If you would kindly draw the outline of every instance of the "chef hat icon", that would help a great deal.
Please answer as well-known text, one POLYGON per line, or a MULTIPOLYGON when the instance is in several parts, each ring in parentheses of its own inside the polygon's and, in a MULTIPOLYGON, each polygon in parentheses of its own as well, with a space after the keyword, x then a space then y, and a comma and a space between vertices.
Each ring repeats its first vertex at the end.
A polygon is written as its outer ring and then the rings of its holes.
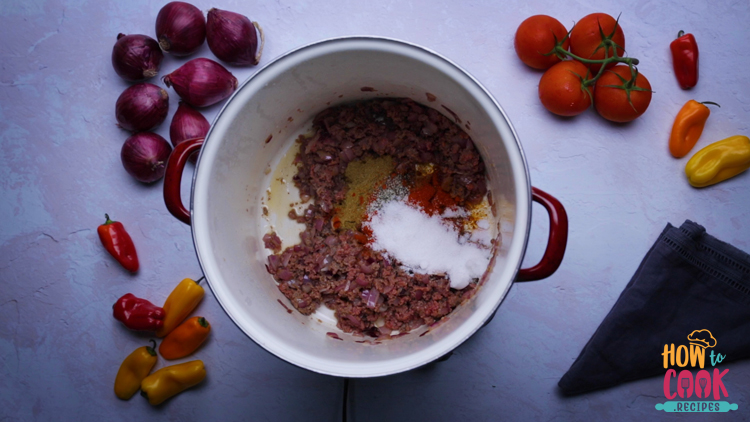
POLYGON ((690 343, 691 344, 705 348, 709 347, 712 348, 716 346, 717 342, 710 331, 705 329, 695 330, 688 335, 687 337, 690 343))

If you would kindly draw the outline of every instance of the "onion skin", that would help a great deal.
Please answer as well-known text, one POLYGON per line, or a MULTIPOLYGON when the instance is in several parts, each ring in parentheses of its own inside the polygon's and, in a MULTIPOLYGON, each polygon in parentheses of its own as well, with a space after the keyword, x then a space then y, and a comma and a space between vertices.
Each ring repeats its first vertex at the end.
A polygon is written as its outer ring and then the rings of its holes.
POLYGON ((165 5, 158 13, 155 26, 157 39, 161 48, 171 54, 180 57, 192 54, 198 50, 204 42, 206 37, 206 19, 198 8, 188 3, 175 1, 165 5))
POLYGON ((167 117, 169 106, 169 100, 168 93, 163 89, 151 83, 139 83, 128 88, 120 95, 116 103, 115 112, 116 118, 120 127, 127 130, 134 132, 146 131, 154 128, 161 124, 167 117))
POLYGON ((207 42, 211 51, 221 60, 231 65, 240 66, 249 66, 258 64, 262 52, 264 41, 263 31, 257 22, 252 22, 243 15, 228 11, 212 8, 208 13, 206 29, 207 42), (261 39, 260 49, 258 47, 258 38, 256 32, 256 27, 261 39))
MULTIPOLYGON (((179 144, 187 140, 197 138, 205 138, 210 128, 210 124, 204 116, 200 112, 183 102, 180 102, 178 108, 173 117, 170 127, 170 138, 172 145, 176 147, 179 144)), ((190 156, 189 160, 194 163, 196 162, 198 153, 195 153, 190 156)))
POLYGON ((163 78, 164 83, 169 87, 173 86, 178 95, 188 104, 197 107, 206 107, 217 103, 227 98, 236 90, 238 83, 237 79, 228 70, 218 63, 212 60, 204 58, 196 58, 188 62, 163 78))
POLYGON ((119 34, 112 52, 112 64, 115 71, 119 76, 128 81, 135 82, 139 82, 152 78, 158 74, 164 56, 157 42, 153 39, 145 35, 132 34, 132 35, 119 34))
POLYGON ((121 152, 121 158, 123 166, 128 173, 137 180, 144 183, 152 183, 162 178, 165 173, 167 161, 171 153, 172 149, 168 142, 164 138, 157 134, 149 132, 140 132, 129 137, 123 145, 121 152))

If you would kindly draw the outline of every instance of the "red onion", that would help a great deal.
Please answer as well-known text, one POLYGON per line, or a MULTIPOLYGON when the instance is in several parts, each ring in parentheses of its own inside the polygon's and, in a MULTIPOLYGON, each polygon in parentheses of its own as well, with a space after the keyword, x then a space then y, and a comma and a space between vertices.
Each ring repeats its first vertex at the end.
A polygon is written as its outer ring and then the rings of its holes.
POLYGON ((281 268, 276 274, 277 277, 282 281, 286 281, 290 280, 294 278, 294 274, 289 270, 285 268, 281 268))
MULTIPOLYGON (((199 112, 185 103, 180 102, 171 122, 169 134, 172 145, 176 147, 179 144, 189 139, 200 138, 204 138, 208 132, 210 125, 206 118, 199 112)), ((195 164, 197 157, 197 153, 193 153, 189 160, 195 164)), ((276 250, 272 247, 271 249, 276 250)))
POLYGON ((347 163, 356 159, 356 155, 352 148, 344 148, 340 154, 340 158, 341 156, 343 162, 347 163))
POLYGON ((370 308, 375 308, 378 304, 378 300, 380 296, 380 295, 379 291, 375 288, 373 286, 373 288, 369 290, 369 293, 367 298, 366 299, 366 306, 370 308))
POLYGON ((197 58, 189 61, 171 73, 162 78, 167 87, 173 86, 178 95, 187 103, 196 107, 206 107, 222 101, 231 95, 237 87, 238 81, 228 70, 218 63, 212 60, 204 58, 197 58))
POLYGON ((124 167, 129 174, 139 181, 146 183, 154 182, 162 178, 165 172, 167 160, 172 150, 168 142, 162 137, 157 134, 149 132, 142 132, 133 135, 127 139, 122 148, 121 153, 121 159, 124 167))
POLYGON ((365 287, 369 285, 369 282, 362 273, 358 273, 356 276, 354 281, 359 285, 363 287, 365 287))
POLYGON ((323 150, 322 150, 317 151, 317 152, 319 159, 318 161, 322 162, 326 162, 331 160, 334 157, 327 152, 323 150))
POLYGON ((344 315, 344 318, 348 319, 351 324, 357 327, 360 327, 362 324, 361 320, 357 317, 352 315, 344 315))
POLYGON ((133 132, 147 131, 161 124, 167 117, 169 105, 169 98, 167 92, 163 89, 151 83, 139 83, 128 88, 121 94, 117 100, 115 110, 116 118, 120 127, 133 132))
POLYGON ((414 279, 419 283, 423 285, 427 285, 429 283, 430 279, 429 275, 425 274, 416 273, 415 275, 414 273, 414 279))
POLYGON ((368 264, 364 263, 360 263, 360 267, 361 271, 365 274, 371 274, 375 272, 374 263, 368 264))
POLYGON ((112 64, 117 74, 125 80, 133 82, 142 81, 153 77, 157 75, 163 58, 163 54, 157 42, 153 39, 145 35, 129 35, 119 34, 112 52, 112 64))
POLYGON ((324 241, 325 244, 330 247, 334 247, 334 246, 338 245, 339 241, 337 237, 332 235, 327 237, 326 238, 324 241))
MULTIPOLYGON (((282 262, 283 266, 288 266, 289 263, 291 259, 291 252, 287 250, 282 255, 282 262)), ((281 246, 280 244, 279 247, 281 246)))
POLYGON ((275 255, 269 255, 268 259, 268 263, 270 272, 275 273, 277 272, 280 265, 280 260, 279 256, 275 255))
POLYGON ((319 263, 319 271, 324 272, 328 271, 330 267, 331 259, 330 255, 326 255, 323 260, 319 263))
POLYGON ((168 52, 175 56, 186 56, 191 54, 198 50, 205 40, 206 32, 206 21, 201 11, 196 7, 188 3, 177 1, 166 4, 159 12, 156 21, 156 34, 159 44, 163 50, 168 52))
POLYGON ((311 235, 308 231, 304 231, 299 234, 299 236, 302 243, 303 244, 309 244, 311 241, 311 235))
POLYGON ((264 44, 264 36, 261 26, 256 22, 252 22, 243 15, 213 8, 207 14, 206 37, 210 50, 221 60, 235 66, 257 65, 261 56, 264 44), (260 35, 261 43, 259 48, 256 29, 260 35))
POLYGON ((308 306, 309 304, 310 303, 306 300, 298 298, 297 300, 296 298, 297 304, 297 308, 304 308, 308 306))
POLYGON ((422 128, 422 134, 426 136, 430 136, 438 131, 438 128, 436 124, 431 121, 427 120, 429 121, 424 122, 424 126, 422 128))

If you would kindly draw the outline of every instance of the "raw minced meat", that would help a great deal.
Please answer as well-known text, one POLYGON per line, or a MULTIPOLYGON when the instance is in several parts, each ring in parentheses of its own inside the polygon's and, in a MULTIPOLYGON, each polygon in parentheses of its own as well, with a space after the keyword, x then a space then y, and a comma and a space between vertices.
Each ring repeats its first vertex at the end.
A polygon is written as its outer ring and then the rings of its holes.
POLYGON ((347 195, 346 170, 348 163, 370 157, 390 156, 394 164, 394 172, 407 181, 415 179, 418 165, 430 165, 438 170, 439 186, 461 206, 479 204, 486 192, 485 169, 481 157, 470 138, 460 127, 437 111, 407 99, 376 99, 329 108, 317 115, 313 123, 314 136, 300 138, 300 150, 295 160, 298 170, 293 180, 304 200, 313 199, 302 215, 290 213, 290 217, 305 225, 298 244, 280 251, 280 241, 274 233, 264 236, 265 245, 276 252, 269 256, 267 268, 278 283, 278 288, 301 314, 310 315, 322 304, 334 310, 339 328, 346 332, 380 337, 390 335, 392 330, 406 332, 425 324, 431 324, 448 314, 464 300, 472 295, 476 285, 472 283, 462 290, 451 289, 447 275, 413 274, 401 268, 400 263, 369 247, 367 235, 361 230, 341 229, 334 221, 335 212, 347 195))

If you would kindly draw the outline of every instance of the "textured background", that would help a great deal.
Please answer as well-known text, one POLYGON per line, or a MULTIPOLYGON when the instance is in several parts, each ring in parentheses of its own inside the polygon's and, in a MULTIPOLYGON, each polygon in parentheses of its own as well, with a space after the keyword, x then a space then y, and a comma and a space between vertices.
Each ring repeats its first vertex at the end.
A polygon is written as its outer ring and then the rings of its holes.
MULTIPOLYGON (((675 160, 667 152, 667 139, 675 113, 689 99, 718 101, 698 147, 731 135, 750 134, 750 30, 750 2, 650 1, 504 2, 406 1, 350 2, 197 0, 195 4, 204 11, 213 6, 245 14, 265 27, 267 42, 261 65, 292 48, 327 37, 360 34, 389 36, 421 44, 449 57, 484 83, 509 114, 526 152, 533 184, 555 195, 566 206, 571 222, 566 260, 548 280, 514 286, 491 324, 459 348, 450 360, 396 376, 350 382, 349 416, 354 420, 538 420, 677 419, 691 415, 668 415, 654 410, 655 403, 664 401, 660 376, 575 398, 560 397, 555 385, 605 315, 665 224, 693 219, 719 238, 750 252, 750 172, 703 191, 690 188, 682 174, 686 159, 675 160), (629 125, 609 124, 590 111, 575 119, 556 118, 544 110, 537 99, 538 72, 525 67, 515 56, 512 41, 517 25, 525 18, 538 12, 555 16, 569 28, 575 20, 596 11, 621 15, 629 54, 641 60, 640 71, 649 78, 655 93, 647 114, 629 125), (701 49, 701 81, 691 92, 679 89, 672 72, 668 45, 680 28, 695 34, 701 49)), ((207 363, 208 381, 157 409, 137 397, 126 403, 112 395, 112 383, 121 359, 148 339, 128 332, 111 317, 111 303, 128 291, 160 304, 181 278, 201 276, 188 227, 169 215, 162 200, 161 181, 152 186, 140 185, 123 171, 118 153, 127 134, 115 127, 114 102, 127 84, 112 71, 110 56, 117 32, 153 34, 155 16, 165 1, 1 0, 0 5, 0 403, 0 420, 143 420, 168 417, 173 420, 333 420, 341 417, 344 380, 314 374, 282 362, 259 348, 230 322, 209 292, 197 311, 212 321, 213 337, 196 355, 207 363), (138 248, 142 270, 135 276, 126 273, 103 250, 94 231, 106 212, 126 224, 138 248)), ((750 419, 750 361, 731 364, 724 379, 732 401, 740 406, 733 418, 750 419)), ((542 207, 536 206, 526 265, 539 260, 546 241, 547 222, 542 207)), ((166 56, 162 76, 185 62, 166 56)), ((256 69, 230 68, 241 82, 256 69)), ((170 88, 170 119, 178 98, 170 88)), ((220 105, 203 111, 211 121, 220 105)), ((213 57, 205 44, 199 55, 213 57)), ((168 136, 166 122, 156 132, 168 136)))

